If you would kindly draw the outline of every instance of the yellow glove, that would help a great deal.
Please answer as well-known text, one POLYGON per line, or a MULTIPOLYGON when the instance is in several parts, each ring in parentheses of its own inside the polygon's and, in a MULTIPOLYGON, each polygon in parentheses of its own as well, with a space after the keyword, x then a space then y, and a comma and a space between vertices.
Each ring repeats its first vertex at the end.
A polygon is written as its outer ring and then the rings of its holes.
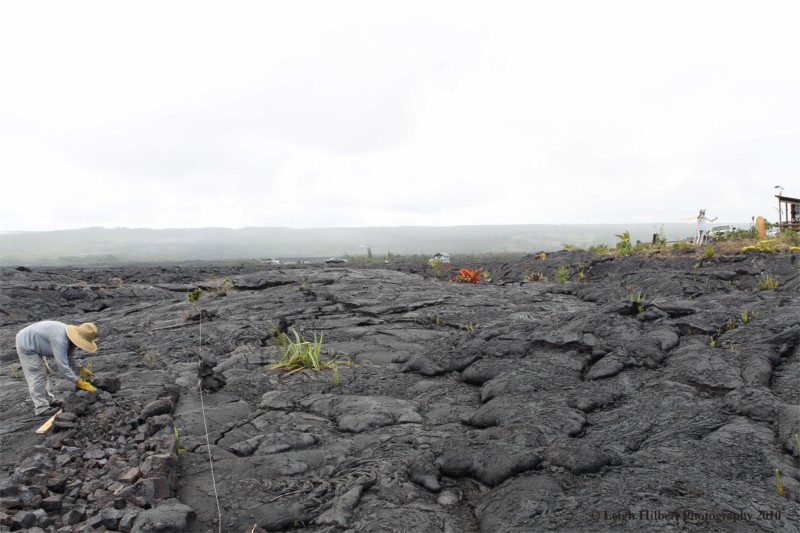
POLYGON ((85 379, 93 378, 94 377, 94 373, 87 368, 83 366, 79 367, 78 371, 80 378, 85 379))
POLYGON ((78 379, 76 383, 76 385, 79 389, 91 392, 93 392, 97 390, 97 388, 93 386, 93 385, 82 379, 78 379))

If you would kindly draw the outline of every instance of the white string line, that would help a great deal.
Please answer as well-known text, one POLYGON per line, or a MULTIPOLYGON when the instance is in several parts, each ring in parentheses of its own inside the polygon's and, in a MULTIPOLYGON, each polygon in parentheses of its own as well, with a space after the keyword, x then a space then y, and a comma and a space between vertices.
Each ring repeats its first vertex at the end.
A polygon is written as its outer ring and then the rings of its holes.
MULTIPOLYGON (((207 447, 212 483, 218 514, 218 532, 222 533, 222 517, 215 477, 213 465, 213 459, 210 446, 209 432, 204 408, 203 393, 201 381, 198 384, 201 406, 201 412, 204 424, 207 447)), ((202 326, 203 318, 202 311, 197 307, 199 314, 199 347, 198 356, 202 359, 202 326)), ((189 286, 193 285, 194 276, 189 286)), ((189 289, 187 287, 187 298, 188 300, 189 289)), ((193 305, 190 301, 190 306, 193 305)))

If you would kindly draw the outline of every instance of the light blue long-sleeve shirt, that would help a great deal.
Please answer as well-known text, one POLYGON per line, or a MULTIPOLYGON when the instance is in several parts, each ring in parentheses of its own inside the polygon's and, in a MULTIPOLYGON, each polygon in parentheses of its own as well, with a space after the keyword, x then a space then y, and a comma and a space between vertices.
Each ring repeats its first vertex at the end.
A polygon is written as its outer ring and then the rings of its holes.
POLYGON ((63 374, 74 383, 79 379, 77 373, 78 366, 74 359, 74 354, 76 347, 70 340, 66 332, 66 324, 55 321, 43 321, 32 324, 20 331, 16 337, 16 346, 29 353, 33 353, 42 356, 52 356, 63 374))

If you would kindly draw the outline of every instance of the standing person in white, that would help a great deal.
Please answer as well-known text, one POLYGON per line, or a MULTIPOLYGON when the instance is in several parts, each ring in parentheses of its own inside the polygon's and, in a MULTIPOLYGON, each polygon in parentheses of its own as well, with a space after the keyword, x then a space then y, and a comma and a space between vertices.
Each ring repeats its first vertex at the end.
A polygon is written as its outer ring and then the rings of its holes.
POLYGON ((79 326, 69 325, 55 321, 41 321, 26 327, 16 335, 16 348, 27 382, 31 398, 33 402, 36 416, 49 416, 56 412, 59 404, 50 391, 48 368, 44 357, 52 356, 64 376, 82 390, 95 391, 95 387, 86 380, 92 377, 93 373, 85 367, 77 365, 74 356, 76 348, 92 353, 98 349, 94 340, 97 334, 97 329, 94 323, 84 323, 79 326))
POLYGON ((705 216, 706 211, 705 209, 701 209, 697 218, 697 225, 694 244, 704 245, 708 240, 708 235, 710 230, 709 223, 716 221, 717 217, 710 219, 705 216))

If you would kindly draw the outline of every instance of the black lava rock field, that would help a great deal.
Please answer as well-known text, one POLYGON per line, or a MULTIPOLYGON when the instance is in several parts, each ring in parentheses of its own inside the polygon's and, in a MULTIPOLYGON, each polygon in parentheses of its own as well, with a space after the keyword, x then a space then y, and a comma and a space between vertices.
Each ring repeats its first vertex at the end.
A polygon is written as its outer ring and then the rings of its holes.
POLYGON ((800 515, 800 254, 759 252, 709 257, 697 252, 621 257, 565 251, 483 266, 488 272, 473 283, 450 282, 459 265, 437 277, 429 265, 216 265, 3 269, 0 291, 0 531, 59 532, 215 532, 306 531, 318 533, 369 532, 799 531, 800 515), (81 355, 96 375, 99 392, 75 392, 52 363, 54 392, 65 403, 51 430, 41 436, 14 346, 16 331, 37 320, 98 324, 98 352, 81 355), (321 341, 322 371, 269 369, 279 357, 279 331, 292 340, 321 341))

